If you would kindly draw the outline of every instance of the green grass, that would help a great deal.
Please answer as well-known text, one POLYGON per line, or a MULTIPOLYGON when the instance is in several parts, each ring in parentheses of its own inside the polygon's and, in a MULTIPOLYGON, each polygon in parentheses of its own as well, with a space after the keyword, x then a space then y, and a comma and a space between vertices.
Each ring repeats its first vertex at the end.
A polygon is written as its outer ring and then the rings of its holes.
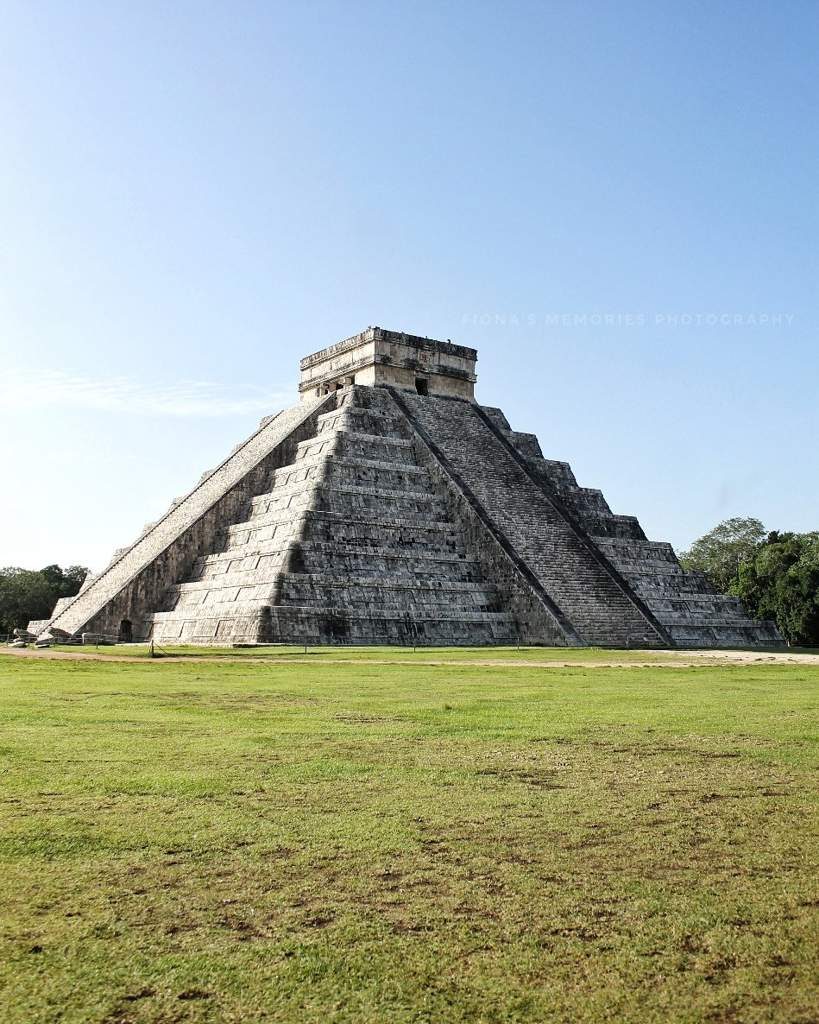
POLYGON ((778 1021, 807 1024, 819 1016, 817 838, 819 664, 604 668, 605 652, 556 652, 588 659, 588 668, 480 666, 481 652, 445 652, 445 665, 406 664, 413 654, 344 650, 349 665, 309 653, 295 664, 239 651, 227 661, 67 661, 0 656, 0 1019, 6 1024, 48 1022, 389 1022, 778 1021))
MULTIPOLYGON (((267 658, 308 656, 329 659, 352 658, 357 661, 377 659, 382 660, 408 657, 444 659, 459 662, 481 659, 509 658, 552 659, 557 660, 579 656, 585 661, 622 655, 635 658, 674 656, 674 653, 636 649, 628 651, 599 648, 572 649, 553 647, 519 647, 515 646, 457 647, 334 646, 305 646, 280 644, 243 647, 209 647, 185 645, 155 648, 156 652, 165 657, 215 656, 267 658)), ((91 652, 123 656, 151 657, 148 644, 135 643, 100 646, 55 645, 53 650, 76 653, 91 652)))

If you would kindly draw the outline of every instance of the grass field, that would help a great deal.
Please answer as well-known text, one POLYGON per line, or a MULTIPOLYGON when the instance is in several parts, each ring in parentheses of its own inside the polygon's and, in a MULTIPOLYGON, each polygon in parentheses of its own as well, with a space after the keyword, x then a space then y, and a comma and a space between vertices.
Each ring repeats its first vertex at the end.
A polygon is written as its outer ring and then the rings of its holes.
POLYGON ((610 652, 506 652, 508 664, 482 665, 486 652, 439 652, 442 664, 412 663, 412 652, 343 651, 346 663, 293 650, 286 657, 238 652, 221 660, 64 660, 0 655, 0 1018, 4 1024, 183 1022, 597 1022, 601 1021, 814 1022, 819 1020, 819 890, 817 854, 819 659, 813 664, 677 665, 673 655, 622 655, 636 664, 609 668, 610 652), (570 654, 581 666, 537 665, 570 654))

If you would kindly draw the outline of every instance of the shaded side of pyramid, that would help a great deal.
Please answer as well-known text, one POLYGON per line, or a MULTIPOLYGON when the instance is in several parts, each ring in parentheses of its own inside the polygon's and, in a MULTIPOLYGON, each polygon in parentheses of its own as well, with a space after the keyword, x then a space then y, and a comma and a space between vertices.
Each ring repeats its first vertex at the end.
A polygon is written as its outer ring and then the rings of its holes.
POLYGON ((501 410, 446 399, 431 403, 408 393, 395 392, 415 424, 437 448, 440 456, 471 486, 482 505, 510 535, 516 533, 521 550, 568 615, 585 642, 619 646, 650 644, 614 593, 617 588, 652 626, 665 645, 679 647, 779 646, 783 640, 772 622, 752 620, 738 598, 718 593, 702 573, 683 570, 670 543, 649 541, 635 516, 613 514, 601 491, 579 486, 568 463, 544 459, 536 435, 513 431, 501 410), (602 573, 572 555, 575 541, 592 552, 602 573), (555 523, 567 525, 563 539, 555 523))

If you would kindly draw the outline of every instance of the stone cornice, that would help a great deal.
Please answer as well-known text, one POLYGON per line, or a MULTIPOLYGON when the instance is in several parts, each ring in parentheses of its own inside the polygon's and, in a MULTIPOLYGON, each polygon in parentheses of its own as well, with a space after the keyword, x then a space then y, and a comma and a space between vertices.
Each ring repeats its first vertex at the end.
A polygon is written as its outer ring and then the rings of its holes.
POLYGON ((477 361, 477 353, 475 349, 433 339, 375 327, 371 327, 360 333, 305 357, 300 362, 300 369, 303 371, 317 364, 374 341, 383 341, 431 351, 442 350, 453 356, 468 360, 477 361))

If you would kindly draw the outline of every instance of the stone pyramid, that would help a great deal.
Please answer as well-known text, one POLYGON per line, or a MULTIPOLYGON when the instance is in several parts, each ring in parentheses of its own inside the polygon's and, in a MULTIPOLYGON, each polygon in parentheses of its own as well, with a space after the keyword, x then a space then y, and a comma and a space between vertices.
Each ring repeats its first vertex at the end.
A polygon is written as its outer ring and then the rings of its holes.
POLYGON ((683 571, 670 544, 648 541, 636 518, 612 513, 600 491, 578 486, 569 464, 545 459, 534 435, 513 431, 501 411, 474 401, 476 350, 372 327, 365 332, 302 360, 299 404, 263 421, 257 431, 116 557, 72 599, 60 603, 50 621, 31 625, 43 635, 115 634, 122 640, 155 640, 159 645, 250 643, 483 645, 508 643, 661 647, 772 645, 782 642, 773 624, 751 620, 737 599, 716 593, 702 574, 683 571))

